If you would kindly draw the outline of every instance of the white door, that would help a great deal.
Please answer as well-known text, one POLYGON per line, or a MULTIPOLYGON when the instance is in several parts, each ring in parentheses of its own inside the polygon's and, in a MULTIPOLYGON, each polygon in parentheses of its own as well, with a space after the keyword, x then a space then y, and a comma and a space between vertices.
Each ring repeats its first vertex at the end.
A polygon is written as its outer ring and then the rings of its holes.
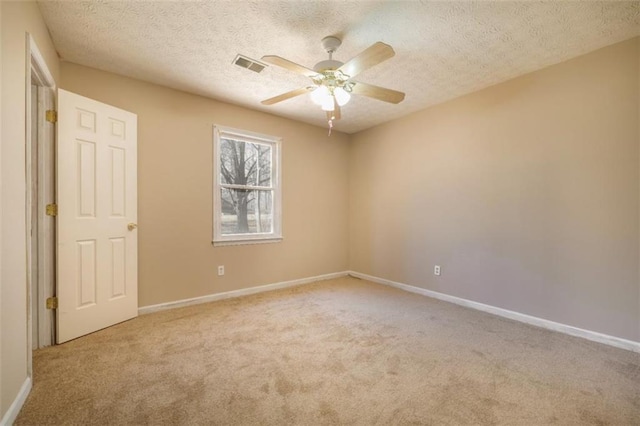
POLYGON ((57 235, 57 296, 58 300, 57 319, 57 343, 64 342, 137 316, 137 115, 63 90, 58 90, 57 204, 58 208, 57 235))

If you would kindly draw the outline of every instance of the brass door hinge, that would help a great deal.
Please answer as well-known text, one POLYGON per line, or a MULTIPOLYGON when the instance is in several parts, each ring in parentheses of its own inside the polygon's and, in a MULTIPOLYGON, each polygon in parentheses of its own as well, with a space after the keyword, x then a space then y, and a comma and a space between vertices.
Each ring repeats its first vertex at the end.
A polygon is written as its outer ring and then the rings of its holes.
POLYGON ((57 111, 53 110, 47 110, 46 113, 46 120, 51 123, 56 123, 57 121, 57 111))
POLYGON ((57 204, 53 203, 54 204, 50 204, 46 205, 46 214, 49 216, 57 216, 58 210, 57 204))
POLYGON ((56 297, 51 297, 46 299, 46 308, 49 309, 57 309, 58 307, 58 298, 56 297))

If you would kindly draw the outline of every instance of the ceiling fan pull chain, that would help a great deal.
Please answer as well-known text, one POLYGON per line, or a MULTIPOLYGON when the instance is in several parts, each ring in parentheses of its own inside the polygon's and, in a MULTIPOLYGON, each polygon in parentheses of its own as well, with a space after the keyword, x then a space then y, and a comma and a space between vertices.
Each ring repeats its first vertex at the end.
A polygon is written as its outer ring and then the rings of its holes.
POLYGON ((329 129, 328 134, 328 136, 331 136, 333 125, 333 116, 332 118, 328 120, 329 129))

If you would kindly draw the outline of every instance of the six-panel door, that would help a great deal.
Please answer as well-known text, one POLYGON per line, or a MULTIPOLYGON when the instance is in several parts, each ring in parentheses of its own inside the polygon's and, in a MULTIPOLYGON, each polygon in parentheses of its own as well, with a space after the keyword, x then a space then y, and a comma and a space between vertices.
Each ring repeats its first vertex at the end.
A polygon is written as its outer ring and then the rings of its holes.
POLYGON ((137 228, 128 224, 137 224, 137 115, 63 90, 58 91, 57 203, 58 207, 57 234, 57 295, 58 299, 57 320, 57 343, 61 343, 137 316, 137 228))

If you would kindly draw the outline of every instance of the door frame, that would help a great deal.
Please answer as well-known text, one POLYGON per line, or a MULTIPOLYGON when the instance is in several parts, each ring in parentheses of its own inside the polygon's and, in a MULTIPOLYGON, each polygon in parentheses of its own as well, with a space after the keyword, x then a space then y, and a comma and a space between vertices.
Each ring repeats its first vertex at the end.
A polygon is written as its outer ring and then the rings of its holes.
MULTIPOLYGON (((32 180, 32 173, 36 167, 39 175, 43 175, 45 170, 52 171, 55 167, 55 160, 53 156, 50 163, 44 161, 40 156, 36 165, 32 163, 32 126, 37 117, 32 117, 32 81, 37 85, 39 90, 49 90, 54 107, 55 105, 56 83, 33 37, 27 31, 26 36, 26 88, 25 129, 26 133, 25 145, 26 213, 27 283, 27 325, 28 375, 32 378, 32 352, 34 348, 44 346, 39 342, 54 344, 51 338, 54 328, 52 316, 47 314, 43 295, 52 294, 55 286, 55 272, 49 281, 54 288, 45 289, 44 274, 38 273, 39 280, 34 280, 32 276, 32 260, 35 255, 38 259, 38 271, 42 266, 43 250, 47 250, 48 255, 56 255, 48 251, 52 245, 45 243, 45 235, 43 226, 38 226, 38 242, 39 252, 34 252, 31 242, 31 231, 34 221, 41 221, 41 217, 44 213, 44 205, 39 211, 38 217, 32 217, 32 197, 36 195, 39 200, 43 200, 42 193, 46 188, 36 188, 37 194, 33 193, 32 180), (38 341, 34 342, 33 335, 38 336, 38 341), (33 312, 35 305, 37 310, 33 312)), ((37 143, 38 152, 43 152, 45 143, 55 143, 55 132, 42 132, 40 128, 37 143), (49 137, 45 138, 43 133, 48 133, 49 137)), ((39 97, 38 108, 42 108, 43 104, 39 97)))

